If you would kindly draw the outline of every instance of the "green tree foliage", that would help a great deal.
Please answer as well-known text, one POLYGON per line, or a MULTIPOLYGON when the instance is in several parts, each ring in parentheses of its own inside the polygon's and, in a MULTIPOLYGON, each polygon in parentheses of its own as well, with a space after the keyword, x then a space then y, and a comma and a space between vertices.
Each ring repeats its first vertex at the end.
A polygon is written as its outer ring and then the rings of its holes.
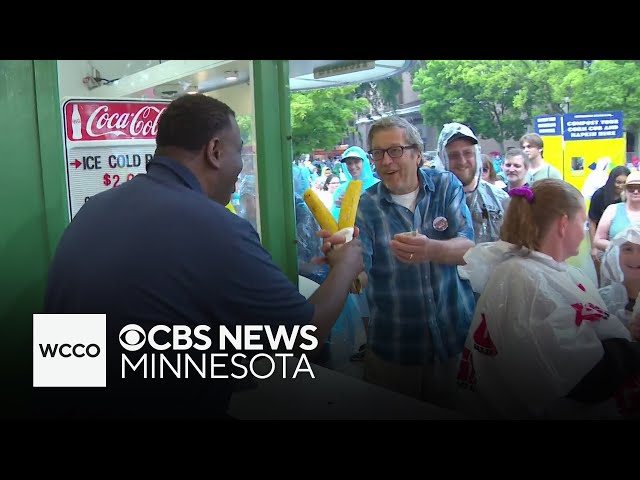
POLYGON ((421 67, 414 75, 413 87, 423 102, 421 110, 425 123, 438 127, 448 122, 456 121, 469 124, 477 134, 485 138, 494 138, 501 143, 509 139, 517 139, 525 132, 535 116, 546 114, 562 114, 567 112, 568 106, 574 112, 605 111, 616 110, 623 111, 626 130, 639 130, 640 124, 640 61, 586 60, 507 60, 489 61, 437 60, 421 62, 421 67))
POLYGON ((514 107, 514 102, 527 82, 527 63, 520 61, 511 61, 505 60, 493 61, 437 60, 426 62, 426 66, 418 70, 414 76, 413 87, 423 102, 420 110, 426 124, 440 127, 447 122, 462 122, 472 127, 477 134, 485 138, 494 138, 500 143, 511 138, 518 138, 526 132, 526 126, 529 121, 527 113, 528 103, 519 98, 520 108, 514 107))
POLYGON ((529 119, 539 115, 560 114, 566 113, 567 109, 566 99, 571 98, 574 88, 581 83, 581 79, 587 74, 583 60, 553 60, 549 61, 533 60, 521 61, 524 68, 526 78, 520 91, 514 99, 513 107, 524 111, 529 119))
POLYGON ((373 114, 378 115, 386 111, 395 111, 398 105, 398 96, 402 88, 402 77, 399 75, 390 77, 374 82, 365 82, 359 85, 356 91, 357 95, 368 99, 370 103, 373 114))
POLYGON ((252 119, 250 115, 237 115, 236 119, 240 130, 241 136, 245 145, 253 143, 252 130, 252 119))
POLYGON ((332 150, 339 144, 346 135, 355 130, 353 123, 358 114, 369 112, 370 102, 365 98, 355 96, 357 86, 323 89, 291 94, 291 105, 293 148, 294 157, 304 153, 310 153, 314 149, 332 150))
POLYGON ((626 130, 636 131, 640 130, 640 61, 626 61, 596 60, 592 64, 573 86, 573 95, 571 95, 571 110, 579 112, 600 111, 622 111, 624 115, 624 126, 626 130))

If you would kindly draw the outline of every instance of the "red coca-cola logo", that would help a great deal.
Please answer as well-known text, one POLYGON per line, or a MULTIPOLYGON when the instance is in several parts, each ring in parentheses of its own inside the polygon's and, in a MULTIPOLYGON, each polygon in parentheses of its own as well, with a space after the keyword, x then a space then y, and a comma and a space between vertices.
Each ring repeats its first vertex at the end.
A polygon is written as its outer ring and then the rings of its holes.
POLYGON ((65 105, 66 138, 71 141, 93 141, 133 139, 155 139, 157 132, 159 118, 167 107, 169 103, 129 102, 121 102, 100 101, 96 102, 70 102, 65 105), (77 113, 73 106, 77 106, 77 113))

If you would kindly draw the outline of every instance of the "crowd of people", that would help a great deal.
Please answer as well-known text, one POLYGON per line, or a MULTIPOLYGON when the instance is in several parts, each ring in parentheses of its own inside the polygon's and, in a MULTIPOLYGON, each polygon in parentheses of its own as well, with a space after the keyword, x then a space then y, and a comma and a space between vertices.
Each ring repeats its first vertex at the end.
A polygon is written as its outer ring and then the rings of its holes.
MULTIPOLYGON (((640 197, 640 172, 630 173, 626 167, 614 167, 606 184, 593 195, 588 216, 583 196, 576 188, 563 181, 558 170, 543 159, 544 140, 536 134, 525 134, 520 140, 520 148, 510 148, 500 160, 501 177, 496 174, 495 159, 482 154, 476 134, 466 124, 445 124, 438 137, 437 156, 443 169, 421 168, 423 147, 418 132, 402 118, 386 117, 373 124, 368 137, 368 156, 381 183, 366 189, 362 197, 357 219, 369 283, 367 287, 367 343, 364 354, 364 380, 435 404, 484 418, 571 418, 628 415, 634 411, 635 374, 640 373, 635 339, 640 338, 639 322, 632 313, 640 288, 640 230, 636 223, 634 202, 640 197), (581 270, 565 263, 578 252, 589 217, 594 247, 599 249, 597 268, 607 250, 602 279, 595 286, 581 270), (614 230, 608 237, 612 218, 617 218, 614 230)), ((371 166, 358 147, 350 147, 357 152, 357 164, 371 166)))
MULTIPOLYGON (((261 243, 254 222, 226 210, 243 167, 242 142, 234 113, 226 104, 198 93, 173 100, 159 121, 156 152, 145 175, 96 196, 81 209, 62 236, 51 267, 45 301, 46 313, 107 312, 108 339, 115 340, 122 326, 132 322, 149 328, 158 323, 297 325, 314 324, 320 352, 337 337, 337 328, 358 320, 366 326, 366 346, 353 345, 364 362, 364 380, 474 418, 601 418, 637 416, 640 405, 640 350, 636 300, 640 287, 640 182, 640 173, 615 170, 587 214, 584 196, 543 159, 544 140, 534 133, 520 138, 520 149, 509 151, 503 160, 504 186, 495 182, 472 127, 457 122, 444 124, 437 141, 437 157, 443 168, 425 168, 424 147, 419 131, 402 117, 386 116, 371 124, 365 148, 352 146, 340 157, 339 171, 315 172, 300 164, 293 165, 300 273, 316 281, 320 287, 306 299, 273 262, 261 243), (347 184, 356 178, 363 181, 353 241, 320 229, 302 200, 304 190, 315 187, 336 219, 347 184), (584 240, 587 218, 596 223, 593 243, 601 251, 601 285, 595 285, 582 271, 567 264, 584 240), (351 284, 364 271, 367 280, 363 295, 350 294, 351 284), (114 285, 128 294, 115 297, 108 294, 114 285), (118 219, 119 230, 100 228, 118 219)), ((66 395, 55 391, 59 411, 110 416, 225 416, 233 386, 231 380, 194 383, 189 391, 168 382, 132 386, 118 380, 118 364, 108 364, 109 392, 66 395)), ((245 175, 246 190, 256 192, 245 175)))

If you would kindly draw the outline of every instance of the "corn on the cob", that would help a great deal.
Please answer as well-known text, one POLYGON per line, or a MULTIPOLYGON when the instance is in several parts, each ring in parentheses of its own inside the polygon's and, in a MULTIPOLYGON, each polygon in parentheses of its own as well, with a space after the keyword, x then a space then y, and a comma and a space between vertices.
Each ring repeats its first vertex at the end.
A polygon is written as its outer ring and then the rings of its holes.
MULTIPOLYGON (((342 232, 348 241, 352 239, 353 229, 355 222, 355 216, 357 209, 362 188, 362 182, 358 180, 351 182, 346 191, 343 199, 340 217, 340 222, 351 222, 340 229, 348 227, 350 231, 342 232), (343 215, 346 206, 347 213, 343 215)), ((303 193, 303 198, 321 228, 328 231, 333 234, 339 231, 338 224, 329 211, 317 195, 312 189, 308 189, 303 193)), ((353 283, 350 289, 351 293, 361 293, 363 289, 361 274, 353 283)), ((342 244, 338 244, 332 248, 339 248, 342 244)))
POLYGON ((336 233, 338 231, 338 227, 337 223, 329 211, 315 192, 311 189, 307 189, 303 194, 303 198, 308 207, 321 228, 328 231, 332 234, 336 233))
POLYGON ((363 289, 363 285, 362 281, 363 273, 361 273, 354 281, 350 289, 350 293, 358 294, 362 293, 363 289))
POLYGON ((352 180, 348 185, 343 198, 339 217, 338 226, 339 229, 349 227, 353 227, 355 223, 356 215, 363 184, 361 180, 352 180))

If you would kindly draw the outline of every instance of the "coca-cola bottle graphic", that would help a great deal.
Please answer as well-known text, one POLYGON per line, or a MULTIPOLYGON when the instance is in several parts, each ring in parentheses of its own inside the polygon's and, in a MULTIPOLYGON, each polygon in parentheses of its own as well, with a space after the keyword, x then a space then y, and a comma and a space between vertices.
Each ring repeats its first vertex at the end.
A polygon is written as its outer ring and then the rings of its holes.
POLYGON ((77 140, 82 139, 82 134, 81 130, 82 124, 81 118, 78 107, 78 103, 73 105, 73 110, 71 118, 72 132, 72 139, 77 140))

